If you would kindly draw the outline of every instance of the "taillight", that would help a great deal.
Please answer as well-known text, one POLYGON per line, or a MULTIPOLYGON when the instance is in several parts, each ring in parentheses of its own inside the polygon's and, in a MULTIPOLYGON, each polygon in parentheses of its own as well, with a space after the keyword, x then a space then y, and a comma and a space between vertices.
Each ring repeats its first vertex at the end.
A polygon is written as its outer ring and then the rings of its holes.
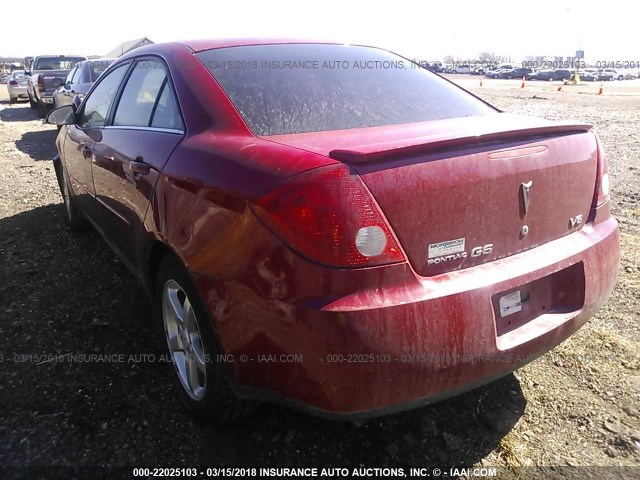
POLYGON ((43 92, 45 91, 44 80, 43 76, 41 73, 37 78, 38 87, 39 91, 43 92))
POLYGON ((595 134, 597 146, 597 165, 596 188, 593 201, 593 206, 597 207, 607 202, 610 197, 610 183, 608 169, 608 164, 601 141, 597 135, 595 134))
POLYGON ((405 257, 387 224, 366 187, 357 175, 351 175, 346 167, 341 165, 315 169, 287 179, 274 190, 254 203, 253 208, 257 216, 262 220, 295 251, 316 262, 335 267, 363 267, 404 261, 405 257))
POLYGON ((18 82, 14 80, 11 80, 9 83, 9 85, 14 86, 18 86, 18 82))

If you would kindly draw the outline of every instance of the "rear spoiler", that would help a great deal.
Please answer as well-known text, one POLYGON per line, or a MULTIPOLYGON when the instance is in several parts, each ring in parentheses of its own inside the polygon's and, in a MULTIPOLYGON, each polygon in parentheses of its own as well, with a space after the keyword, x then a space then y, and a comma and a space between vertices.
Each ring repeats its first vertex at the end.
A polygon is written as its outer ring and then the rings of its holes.
POLYGON ((483 131, 476 130, 467 132, 453 129, 449 132, 381 143, 366 144, 353 149, 332 149, 329 154, 330 158, 356 164, 368 162, 401 155, 406 156, 429 153, 443 149, 460 148, 465 146, 502 140, 550 135, 586 132, 591 130, 592 125, 588 124, 567 122, 555 122, 547 125, 501 130, 491 129, 490 125, 483 131))

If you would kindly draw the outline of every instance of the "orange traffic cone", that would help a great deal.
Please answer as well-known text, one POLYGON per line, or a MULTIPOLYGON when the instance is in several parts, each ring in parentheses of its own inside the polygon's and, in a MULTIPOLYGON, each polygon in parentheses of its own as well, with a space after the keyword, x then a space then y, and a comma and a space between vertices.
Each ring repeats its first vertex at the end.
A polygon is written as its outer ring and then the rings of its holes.
POLYGON ((563 84, 560 84, 557 89, 557 90, 559 93, 562 89, 563 84))
POLYGON ((483 85, 483 76, 480 77, 480 82, 479 86, 482 87, 483 85))
POLYGON ((603 83, 601 82, 597 96, 598 95, 602 95, 603 93, 603 83))
POLYGON ((525 77, 523 74, 521 86, 520 88, 525 88, 525 77))

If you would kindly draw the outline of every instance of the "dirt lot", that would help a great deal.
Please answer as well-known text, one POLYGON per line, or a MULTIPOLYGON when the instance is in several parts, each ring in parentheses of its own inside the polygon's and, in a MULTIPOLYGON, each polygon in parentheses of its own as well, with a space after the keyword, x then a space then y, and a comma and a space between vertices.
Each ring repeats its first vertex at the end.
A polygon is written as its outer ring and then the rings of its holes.
POLYGON ((275 406, 265 406, 247 418, 226 427, 201 426, 184 413, 174 392, 168 365, 145 360, 144 353, 160 357, 164 350, 158 326, 149 321, 151 309, 133 278, 95 233, 71 234, 64 225, 62 204, 50 160, 54 154, 55 127, 43 125, 27 104, 9 105, 6 89, 0 87, 0 465, 259 465, 376 466, 497 465, 507 472, 526 475, 519 465, 640 465, 640 81, 606 82, 603 96, 596 96, 598 84, 556 90, 558 84, 530 83, 522 90, 519 81, 486 80, 481 88, 477 76, 453 76, 454 80, 502 109, 554 119, 576 118, 593 124, 608 151, 613 187, 613 210, 622 231, 622 258, 619 282, 607 306, 575 336, 539 360, 497 382, 443 403, 360 425, 325 421, 275 406), (95 363, 51 361, 52 356, 70 353, 124 354, 128 361, 95 363))

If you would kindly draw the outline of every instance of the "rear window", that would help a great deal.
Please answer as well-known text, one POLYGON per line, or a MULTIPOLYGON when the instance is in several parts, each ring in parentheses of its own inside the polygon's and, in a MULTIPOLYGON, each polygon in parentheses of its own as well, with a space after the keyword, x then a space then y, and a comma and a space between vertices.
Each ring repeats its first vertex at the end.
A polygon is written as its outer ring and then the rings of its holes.
POLYGON ((41 57, 37 59, 33 70, 69 70, 73 68, 78 62, 86 60, 86 57, 41 57))
POLYGON ((368 47, 332 45, 296 44, 292 45, 263 45, 221 48, 197 53, 198 58, 212 73, 255 135, 262 136, 360 128, 487 114, 495 112, 493 108, 447 81, 407 60, 382 50, 368 47))

